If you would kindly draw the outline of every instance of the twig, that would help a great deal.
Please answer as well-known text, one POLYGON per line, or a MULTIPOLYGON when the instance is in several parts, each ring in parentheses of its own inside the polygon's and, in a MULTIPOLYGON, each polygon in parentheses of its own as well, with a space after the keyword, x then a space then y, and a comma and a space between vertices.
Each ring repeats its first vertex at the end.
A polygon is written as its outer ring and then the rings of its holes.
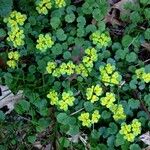
POLYGON ((71 116, 76 114, 82 111, 84 108, 82 108, 78 110, 77 111, 72 113, 71 115, 70 113, 71 116))

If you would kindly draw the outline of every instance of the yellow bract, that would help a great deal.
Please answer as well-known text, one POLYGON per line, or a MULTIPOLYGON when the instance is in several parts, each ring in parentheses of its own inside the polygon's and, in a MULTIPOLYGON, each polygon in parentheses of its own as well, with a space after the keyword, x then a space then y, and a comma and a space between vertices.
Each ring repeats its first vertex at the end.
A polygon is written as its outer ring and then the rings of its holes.
POLYGON ((95 31, 97 32, 92 33, 91 38, 93 42, 93 44, 94 44, 101 48, 103 47, 107 47, 111 40, 111 38, 107 35, 103 33, 98 32, 100 31, 95 31))
POLYGON ((65 0, 55 0, 56 7, 60 8, 66 6, 66 4, 65 0))
POLYGON ((102 105, 108 107, 106 108, 110 108, 112 106, 116 99, 115 98, 115 94, 107 92, 106 95, 106 97, 102 97, 100 100, 102 105))
POLYGON ((141 132, 141 123, 136 119, 134 119, 131 124, 127 125, 128 124, 124 123, 121 125, 121 130, 118 132, 123 135, 124 139, 125 139, 130 142, 133 142, 136 136, 140 134, 141 132))
POLYGON ((47 35, 40 34, 38 39, 37 42, 36 48, 42 52, 44 52, 49 48, 51 48, 54 43, 52 40, 51 36, 49 34, 45 34, 47 35))
POLYGON ((101 76, 100 77, 102 81, 103 81, 106 86, 108 85, 113 86, 113 85, 117 85, 121 82, 121 78, 122 78, 120 74, 118 73, 120 72, 115 71, 115 66, 114 66, 109 63, 104 66, 102 66, 98 69, 100 70, 100 74, 101 76))
POLYGON ((140 79, 145 81, 143 82, 149 83, 150 81, 150 73, 146 73, 145 70, 145 68, 139 68, 141 69, 137 69, 135 72, 138 79, 139 78, 140 79))
POLYGON ((58 65, 54 62, 48 62, 47 65, 46 69, 49 74, 51 74, 56 67, 58 65))
POLYGON ((112 110, 114 120, 118 121, 116 120, 122 120, 126 118, 126 114, 124 112, 123 106, 121 104, 117 105, 118 104, 112 104, 110 108, 111 112, 112 110))
POLYGON ((92 113, 91 120, 90 118, 90 114, 87 112, 81 113, 81 114, 78 118, 81 122, 82 120, 82 125, 85 126, 90 127, 92 124, 97 123, 98 123, 99 120, 101 116, 100 115, 98 110, 96 110, 92 113))
POLYGON ((98 96, 102 95, 103 92, 101 87, 99 86, 101 85, 95 85, 97 86, 93 86, 89 88, 87 88, 86 92, 87 100, 89 100, 93 103, 99 100, 99 97, 98 96))
POLYGON ((17 66, 17 64, 15 60, 8 60, 7 63, 8 66, 13 69, 17 66))
POLYGON ((8 33, 9 37, 7 37, 7 40, 11 42, 12 42, 14 47, 23 46, 24 44, 24 37, 25 39, 24 31, 21 27, 20 29, 20 26, 23 26, 26 19, 27 19, 26 15, 21 14, 20 12, 14 11, 8 16, 10 17, 4 18, 4 22, 8 24, 7 25, 10 29, 10 31, 8 33))
POLYGON ((54 90, 49 90, 51 91, 47 94, 47 98, 51 99, 50 100, 51 105, 56 105, 57 106, 62 110, 67 111, 69 106, 73 106, 74 101, 75 99, 73 95, 73 92, 71 91, 63 92, 61 95, 61 100, 59 97, 58 93, 54 90))
POLYGON ((17 61, 19 60, 20 56, 19 52, 17 51, 14 52, 12 51, 8 53, 8 58, 11 59, 7 61, 7 64, 9 67, 14 69, 17 65, 17 61))
POLYGON ((36 3, 36 10, 37 10, 39 14, 44 14, 44 15, 48 14, 48 10, 50 10, 52 6, 52 0, 37 0, 36 3))
POLYGON ((47 94, 47 97, 51 100, 50 104, 51 102, 51 105, 57 105, 58 103, 58 93, 54 90, 53 90, 48 93, 50 94, 47 94))

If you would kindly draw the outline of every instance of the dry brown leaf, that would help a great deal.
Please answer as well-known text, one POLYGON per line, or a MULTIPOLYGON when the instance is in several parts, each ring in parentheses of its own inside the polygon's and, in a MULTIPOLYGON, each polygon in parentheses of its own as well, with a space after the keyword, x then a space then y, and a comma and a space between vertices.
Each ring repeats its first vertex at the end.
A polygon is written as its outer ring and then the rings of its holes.
POLYGON ((141 141, 142 141, 146 144, 150 146, 150 132, 149 131, 139 137, 141 141))
POLYGON ((142 44, 142 48, 143 46, 146 50, 150 51, 150 43, 146 43, 146 42, 142 44))
POLYGON ((129 2, 134 3, 136 4, 137 0, 122 0, 118 2, 119 3, 114 4, 112 8, 115 8, 121 11, 119 12, 125 14, 129 13, 129 11, 124 9, 124 5, 129 2))
POLYGON ((0 96, 0 109, 6 106, 7 106, 8 110, 5 114, 9 114, 14 108, 14 106, 23 96, 22 91, 20 91, 15 95, 11 92, 7 86, 4 86, 0 85, 1 90, 2 92, 2 96, 0 96))
POLYGON ((113 25, 117 25, 122 26, 124 24, 122 22, 116 19, 113 15, 109 14, 104 18, 106 19, 104 19, 106 23, 111 23, 113 25))
POLYGON ((141 150, 150 150, 150 146, 147 147, 141 150))

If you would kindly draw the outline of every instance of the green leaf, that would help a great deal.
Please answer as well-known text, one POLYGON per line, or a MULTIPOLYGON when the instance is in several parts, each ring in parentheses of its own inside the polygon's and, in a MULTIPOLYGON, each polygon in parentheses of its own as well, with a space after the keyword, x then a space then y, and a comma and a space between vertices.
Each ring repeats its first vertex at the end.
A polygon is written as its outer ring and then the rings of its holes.
POLYGON ((150 4, 150 1, 148 0, 140 0, 140 3, 146 5, 150 4))
POLYGON ((122 39, 122 44, 124 47, 128 47, 131 43, 133 39, 130 35, 125 35, 122 39))
POLYGON ((65 59, 70 59, 71 57, 71 53, 69 51, 65 51, 67 52, 64 52, 63 57, 65 59))
POLYGON ((97 20, 97 21, 102 20, 103 16, 100 10, 101 9, 94 9, 92 13, 93 14, 93 18, 97 20))
POLYGON ((115 143, 116 147, 117 147, 124 144, 125 142, 124 138, 122 137, 124 136, 118 133, 116 137, 115 143))
POLYGON ((105 110, 101 113, 101 117, 105 120, 105 119, 109 119, 111 117, 111 113, 105 110))
POLYGON ((24 100, 20 100, 17 104, 15 108, 16 112, 20 114, 24 113, 25 112, 29 111, 30 107, 30 103, 28 101, 24 100))
POLYGON ((36 136, 34 135, 30 136, 28 136, 27 140, 28 138, 28 142, 33 144, 35 142, 36 138, 36 136))
POLYGON ((130 150, 141 150, 140 146, 137 144, 131 144, 130 146, 130 150))
POLYGON ((28 21, 29 21, 31 25, 36 25, 36 18, 34 16, 30 16, 28 19, 28 21))
POLYGON ((5 113, 4 115, 3 111, 0 110, 0 121, 3 121, 5 118, 5 113))
POLYGON ((57 56, 58 55, 62 54, 63 49, 61 45, 62 44, 56 43, 51 49, 52 53, 57 56))
POLYGON ((110 147, 114 147, 115 138, 113 134, 112 136, 108 137, 107 141, 107 145, 110 147))
POLYGON ((61 28, 57 30, 56 33, 56 37, 57 37, 59 41, 65 41, 67 37, 63 30, 63 28, 62 30, 61 28))
POLYGON ((75 16, 72 12, 71 14, 67 14, 65 17, 65 21, 69 23, 71 23, 75 20, 75 16))
POLYGON ((0 38, 2 38, 6 36, 6 31, 2 28, 0 28, 0 38))
POLYGON ((72 136, 77 135, 79 132, 79 127, 75 125, 71 126, 70 127, 70 128, 68 132, 66 133, 72 136))
POLYGON ((61 22, 60 18, 58 17, 52 17, 50 21, 50 23, 53 29, 57 29, 59 26, 61 22))
POLYGON ((140 15, 137 11, 135 11, 130 14, 130 18, 133 23, 137 23, 142 21, 142 19, 140 15))
POLYGON ((144 8, 144 14, 146 19, 149 20, 150 18, 150 8, 146 8, 145 10, 144 8))
POLYGON ((135 62, 137 59, 137 54, 134 52, 132 52, 126 55, 126 61, 131 62, 135 62))
POLYGON ((107 129, 109 134, 116 134, 116 133, 118 130, 118 128, 116 124, 112 122, 109 124, 109 128, 107 129))
POLYGON ((85 17, 81 16, 80 15, 77 19, 78 24, 76 25, 79 27, 84 27, 86 25, 86 21, 85 17))
POLYGON ((81 27, 77 29, 77 37, 83 37, 85 33, 85 29, 82 27, 81 27))
POLYGON ((10 13, 12 9, 13 3, 13 1, 11 0, 1 0, 0 3, 0 16, 3 17, 4 17, 10 13))
POLYGON ((48 118, 42 118, 38 120, 38 125, 37 123, 36 130, 39 132, 41 132, 47 128, 50 124, 50 119, 48 118))
POLYGON ((85 102, 84 105, 85 110, 88 112, 89 112, 93 111, 94 107, 94 105, 90 102, 85 102))
POLYGON ((59 140, 60 144, 62 148, 65 147, 65 148, 69 147, 70 143, 68 139, 64 137, 61 137, 59 140))
POLYGON ((132 109, 138 109, 140 105, 140 104, 139 100, 131 99, 129 99, 128 102, 128 106, 132 109))
POLYGON ((144 35, 145 39, 150 40, 150 28, 148 28, 144 33, 144 35))
POLYGON ((92 130, 91 135, 92 138, 98 140, 100 138, 100 134, 97 130, 93 129, 95 130, 92 130))

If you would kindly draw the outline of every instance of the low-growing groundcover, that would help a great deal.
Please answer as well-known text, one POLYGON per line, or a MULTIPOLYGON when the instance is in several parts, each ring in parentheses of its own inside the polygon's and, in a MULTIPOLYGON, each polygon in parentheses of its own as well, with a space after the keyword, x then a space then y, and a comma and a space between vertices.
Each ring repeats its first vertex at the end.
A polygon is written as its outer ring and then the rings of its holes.
POLYGON ((30 149, 51 149, 62 150, 60 149, 77 150, 87 149, 94 150, 139 150, 148 146, 142 142, 139 137, 150 129, 150 88, 149 84, 150 80, 150 67, 149 63, 150 49, 150 0, 144 0, 130 1, 120 0, 118 4, 117 15, 110 5, 110 1, 104 0, 10 0, 0 0, 0 84, 8 86, 13 93, 17 93, 19 90, 23 90, 23 98, 15 105, 15 109, 9 114, 5 115, 5 109, 0 110, 0 149, 4 150, 19 149, 17 150, 30 149), (125 4, 123 8, 121 2, 125 4))

